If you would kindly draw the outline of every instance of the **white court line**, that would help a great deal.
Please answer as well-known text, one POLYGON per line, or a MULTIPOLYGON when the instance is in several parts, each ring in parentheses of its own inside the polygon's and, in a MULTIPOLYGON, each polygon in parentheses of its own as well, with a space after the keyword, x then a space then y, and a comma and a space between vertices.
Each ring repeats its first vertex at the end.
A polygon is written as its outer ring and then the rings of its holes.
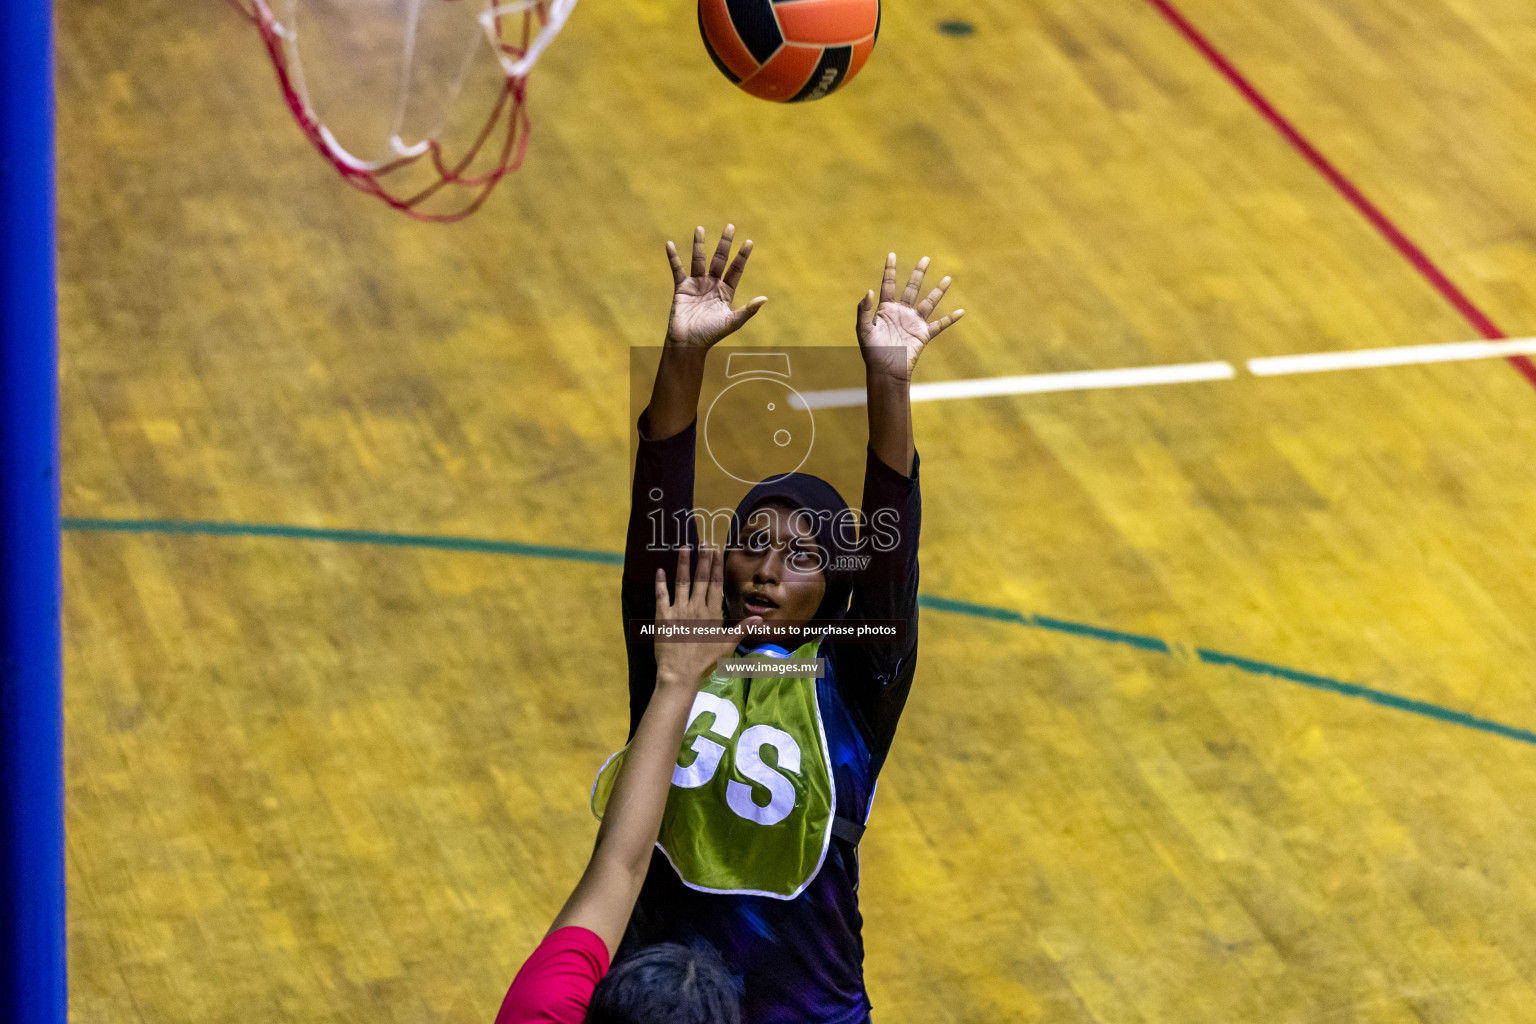
POLYGON ((1257 376, 1267 376, 1484 359, 1520 354, 1536 354, 1536 337, 1494 342, 1478 341, 1321 353, 1250 359, 1246 364, 1250 372, 1257 376))
MULTIPOLYGON (((910 396, 912 402, 1170 384, 1234 379, 1237 374, 1230 362, 1209 362, 962 380, 912 384, 910 396)), ((1519 354, 1536 354, 1536 337, 1494 341, 1476 341, 1266 357, 1246 360, 1247 369, 1255 376, 1266 377, 1283 375, 1499 358, 1519 354)), ((847 407, 867 404, 863 387, 805 392, 791 396, 792 407, 810 409, 847 407)))
MULTIPOLYGON (((1236 369, 1228 362, 1195 363, 950 381, 912 384, 909 398, 914 402, 1009 395, 1143 386, 1232 379, 1236 376, 1236 369)), ((813 409, 866 405, 866 393, 863 387, 804 392, 791 397, 792 407, 813 409)))

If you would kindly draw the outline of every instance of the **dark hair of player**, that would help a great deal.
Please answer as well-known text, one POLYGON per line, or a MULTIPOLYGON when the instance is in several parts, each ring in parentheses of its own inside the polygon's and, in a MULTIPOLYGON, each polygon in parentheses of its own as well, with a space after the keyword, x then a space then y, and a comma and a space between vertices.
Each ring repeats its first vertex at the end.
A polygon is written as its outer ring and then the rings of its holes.
POLYGON ((740 1024, 738 988, 719 956, 711 947, 695 949, 675 944, 660 944, 644 948, 619 960, 596 987, 583 1024, 740 1024))

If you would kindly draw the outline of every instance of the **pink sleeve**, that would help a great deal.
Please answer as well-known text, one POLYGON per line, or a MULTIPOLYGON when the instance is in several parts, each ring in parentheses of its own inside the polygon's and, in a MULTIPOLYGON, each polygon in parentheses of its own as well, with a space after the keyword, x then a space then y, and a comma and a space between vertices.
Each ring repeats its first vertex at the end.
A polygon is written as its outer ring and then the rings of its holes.
POLYGON ((559 929, 546 937, 526 961, 509 988, 496 1019, 496 1024, 581 1024, 596 986, 609 967, 609 953, 603 940, 589 929, 573 926, 559 929))

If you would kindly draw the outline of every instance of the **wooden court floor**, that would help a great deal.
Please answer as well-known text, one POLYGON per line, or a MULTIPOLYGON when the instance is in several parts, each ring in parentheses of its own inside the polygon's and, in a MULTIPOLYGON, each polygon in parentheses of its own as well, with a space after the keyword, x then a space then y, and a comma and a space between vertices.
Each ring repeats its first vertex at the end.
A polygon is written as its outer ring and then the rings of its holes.
MULTIPOLYGON (((952 272, 967 319, 925 355, 920 380, 939 381, 1444 343, 1536 332, 1536 7, 1510 0, 1179 0, 994 0, 886 5, 880 45, 857 82, 822 103, 779 109, 738 94, 707 62, 688 3, 584 0, 533 76, 527 164, 469 221, 420 226, 346 187, 292 125, 253 30, 221 3, 57 3, 67 678, 67 792, 72 1018, 82 1022, 487 1021, 585 862, 595 828, 584 802, 596 766, 624 738, 625 700, 617 588, 630 452, 629 349, 661 342, 669 296, 662 242, 731 220, 758 243, 745 289, 771 298, 742 340, 763 346, 852 345, 852 309, 890 249, 952 272), (1178 30, 1180 14, 1444 276, 1436 284, 1178 30)), ((922 663, 862 850, 867 977, 878 1022, 1517 1022, 1536 1006, 1536 691, 1535 386, 1503 359, 1480 362, 925 403, 914 412, 924 492, 922 663)))

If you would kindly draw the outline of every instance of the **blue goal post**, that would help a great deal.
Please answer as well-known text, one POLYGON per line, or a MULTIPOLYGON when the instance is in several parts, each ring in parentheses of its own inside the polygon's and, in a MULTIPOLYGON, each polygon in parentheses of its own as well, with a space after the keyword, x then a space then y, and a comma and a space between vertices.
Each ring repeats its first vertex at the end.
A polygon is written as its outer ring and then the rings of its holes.
POLYGON ((61 599, 52 20, 50 0, 0 0, 0 1021, 33 1024, 65 1024, 67 1011, 65 933, 61 599))

